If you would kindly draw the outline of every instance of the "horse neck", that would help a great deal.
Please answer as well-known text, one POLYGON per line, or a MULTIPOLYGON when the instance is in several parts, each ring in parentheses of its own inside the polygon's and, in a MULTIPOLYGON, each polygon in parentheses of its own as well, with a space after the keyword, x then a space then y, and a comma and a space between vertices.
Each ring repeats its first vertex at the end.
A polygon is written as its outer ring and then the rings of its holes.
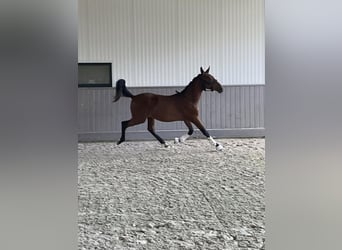
POLYGON ((199 80, 193 80, 184 90, 183 92, 182 92, 185 97, 193 103, 197 105, 201 96, 202 91, 203 91, 198 81, 199 80))

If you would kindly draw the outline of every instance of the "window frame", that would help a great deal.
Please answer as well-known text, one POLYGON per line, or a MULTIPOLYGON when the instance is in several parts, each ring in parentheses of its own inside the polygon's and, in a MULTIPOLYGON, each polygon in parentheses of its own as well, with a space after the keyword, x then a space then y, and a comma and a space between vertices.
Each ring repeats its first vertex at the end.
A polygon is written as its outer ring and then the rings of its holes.
POLYGON ((84 87, 88 88, 105 87, 112 87, 112 63, 110 62, 98 62, 100 63, 94 62, 80 62, 79 61, 78 66, 83 65, 109 65, 109 78, 110 82, 108 83, 97 83, 99 84, 93 83, 80 83, 78 80, 78 87, 80 88, 84 87))

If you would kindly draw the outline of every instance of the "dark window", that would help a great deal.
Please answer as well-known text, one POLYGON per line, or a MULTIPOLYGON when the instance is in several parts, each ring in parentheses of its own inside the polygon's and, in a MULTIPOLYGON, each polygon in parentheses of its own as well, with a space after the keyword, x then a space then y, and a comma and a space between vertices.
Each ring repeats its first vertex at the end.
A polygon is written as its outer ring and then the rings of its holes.
POLYGON ((112 76, 111 63, 79 63, 78 66, 78 86, 81 87, 112 87, 112 76))

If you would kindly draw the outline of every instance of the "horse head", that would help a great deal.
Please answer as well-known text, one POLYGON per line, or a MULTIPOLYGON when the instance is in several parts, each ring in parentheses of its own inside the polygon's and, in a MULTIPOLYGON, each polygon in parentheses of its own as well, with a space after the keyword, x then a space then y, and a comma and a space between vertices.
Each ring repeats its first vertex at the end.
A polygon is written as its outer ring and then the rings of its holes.
POLYGON ((223 91, 222 85, 210 74, 209 75, 210 65, 206 71, 205 72, 201 66, 200 70, 201 74, 198 75, 198 80, 201 84, 203 90, 209 90, 214 91, 214 90, 218 92, 218 93, 222 93, 223 91))

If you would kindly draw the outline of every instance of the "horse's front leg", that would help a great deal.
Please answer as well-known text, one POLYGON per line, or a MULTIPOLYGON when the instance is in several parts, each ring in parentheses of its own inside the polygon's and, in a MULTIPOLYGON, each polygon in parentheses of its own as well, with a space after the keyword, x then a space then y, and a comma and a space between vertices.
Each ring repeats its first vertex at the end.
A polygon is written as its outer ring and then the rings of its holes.
POLYGON ((200 130, 208 139, 210 141, 215 145, 216 149, 220 151, 223 150, 223 146, 219 143, 214 140, 210 135, 206 129, 204 127, 198 118, 193 119, 192 121, 200 130))
POLYGON ((175 143, 182 143, 192 135, 194 130, 193 129, 192 125, 190 121, 184 121, 184 122, 188 128, 189 129, 188 133, 183 135, 179 138, 176 137, 175 139, 175 143))

